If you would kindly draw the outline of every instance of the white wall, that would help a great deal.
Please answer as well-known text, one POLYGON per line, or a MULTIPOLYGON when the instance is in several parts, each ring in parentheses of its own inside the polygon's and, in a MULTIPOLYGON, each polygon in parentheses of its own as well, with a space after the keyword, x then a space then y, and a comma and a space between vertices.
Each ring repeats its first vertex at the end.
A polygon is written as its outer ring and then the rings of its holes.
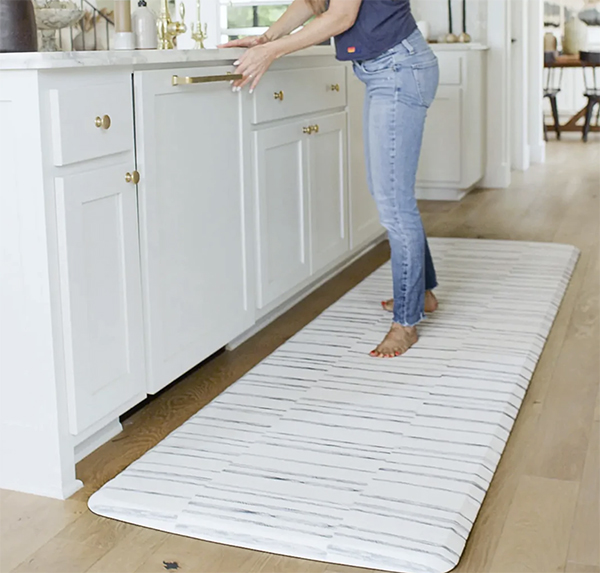
MULTIPOLYGON (((432 40, 448 34, 448 15, 447 0, 412 0, 411 4, 414 16, 418 20, 426 20, 430 27, 432 40)), ((467 31, 471 36, 473 41, 485 43, 487 24, 487 0, 467 0, 467 31)), ((453 30, 458 35, 462 30, 462 0, 452 0, 453 30)))

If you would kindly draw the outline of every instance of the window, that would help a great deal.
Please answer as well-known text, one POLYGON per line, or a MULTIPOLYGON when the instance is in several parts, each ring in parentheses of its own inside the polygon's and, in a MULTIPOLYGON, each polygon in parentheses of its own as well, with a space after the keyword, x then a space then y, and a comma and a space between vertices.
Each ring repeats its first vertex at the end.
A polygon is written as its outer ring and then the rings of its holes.
MULTIPOLYGON (((223 42, 251 35, 259 35, 265 32, 286 10, 292 0, 220 0, 220 41, 223 42)), ((332 40, 327 40, 320 45, 330 45, 332 40)))
POLYGON ((221 0, 220 19, 221 38, 222 42, 250 35, 259 35, 265 32, 286 10, 292 0, 221 0))

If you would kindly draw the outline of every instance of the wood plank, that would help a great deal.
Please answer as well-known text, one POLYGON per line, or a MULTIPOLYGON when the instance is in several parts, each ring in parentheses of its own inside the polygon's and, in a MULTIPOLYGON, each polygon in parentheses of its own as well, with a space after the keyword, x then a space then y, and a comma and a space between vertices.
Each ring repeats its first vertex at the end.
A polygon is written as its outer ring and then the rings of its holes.
POLYGON ((600 567, 600 480, 599 476, 600 460, 600 423, 596 421, 592 427, 591 436, 583 474, 580 484, 579 493, 573 528, 571 532, 568 556, 569 561, 594 567, 600 567))
POLYGON ((533 476, 522 476, 511 506, 499 543, 491 564, 490 571, 496 573, 542 572, 547 573, 564 571, 567 559, 568 542, 577 500, 578 482, 564 481, 533 476))
POLYGON ((543 477, 579 481, 582 475, 590 437, 598 386, 598 341, 600 337, 600 311, 598 303, 598 293, 600 289, 598 282, 598 259, 592 259, 586 273, 586 278, 576 307, 573 312, 566 339, 555 367, 540 419, 527 473, 543 477))
POLYGON ((0 571, 10 571, 38 550, 72 522, 78 519, 87 509, 85 503, 71 500, 63 501, 51 499, 14 492, 0 491, 0 514, 2 518, 0 522, 0 535, 2 550, 0 554, 0 571))

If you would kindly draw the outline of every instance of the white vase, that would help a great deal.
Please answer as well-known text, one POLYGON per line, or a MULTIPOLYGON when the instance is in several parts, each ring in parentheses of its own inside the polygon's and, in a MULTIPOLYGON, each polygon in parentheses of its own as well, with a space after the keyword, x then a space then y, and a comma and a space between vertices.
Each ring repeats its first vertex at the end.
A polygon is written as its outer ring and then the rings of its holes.
POLYGON ((570 55, 578 55, 580 51, 587 51, 588 35, 588 28, 586 24, 578 18, 576 17, 570 20, 565 24, 565 28, 563 42, 563 53, 570 55))

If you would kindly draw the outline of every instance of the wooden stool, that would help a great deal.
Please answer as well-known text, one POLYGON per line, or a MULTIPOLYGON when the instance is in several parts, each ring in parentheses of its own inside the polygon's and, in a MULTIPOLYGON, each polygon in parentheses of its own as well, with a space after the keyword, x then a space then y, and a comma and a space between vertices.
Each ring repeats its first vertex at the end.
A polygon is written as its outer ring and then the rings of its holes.
POLYGON ((596 118, 596 125, 599 125, 600 109, 600 91, 596 76, 596 69, 600 64, 600 52, 582 52, 580 52, 580 61, 587 63, 583 70, 585 90, 584 95, 588 100, 586 108, 585 121, 583 128, 582 137, 583 141, 587 142, 592 122, 593 111, 595 106, 599 106, 598 112, 596 118), (588 86, 588 75, 586 72, 590 67, 592 71, 592 86, 588 86))

